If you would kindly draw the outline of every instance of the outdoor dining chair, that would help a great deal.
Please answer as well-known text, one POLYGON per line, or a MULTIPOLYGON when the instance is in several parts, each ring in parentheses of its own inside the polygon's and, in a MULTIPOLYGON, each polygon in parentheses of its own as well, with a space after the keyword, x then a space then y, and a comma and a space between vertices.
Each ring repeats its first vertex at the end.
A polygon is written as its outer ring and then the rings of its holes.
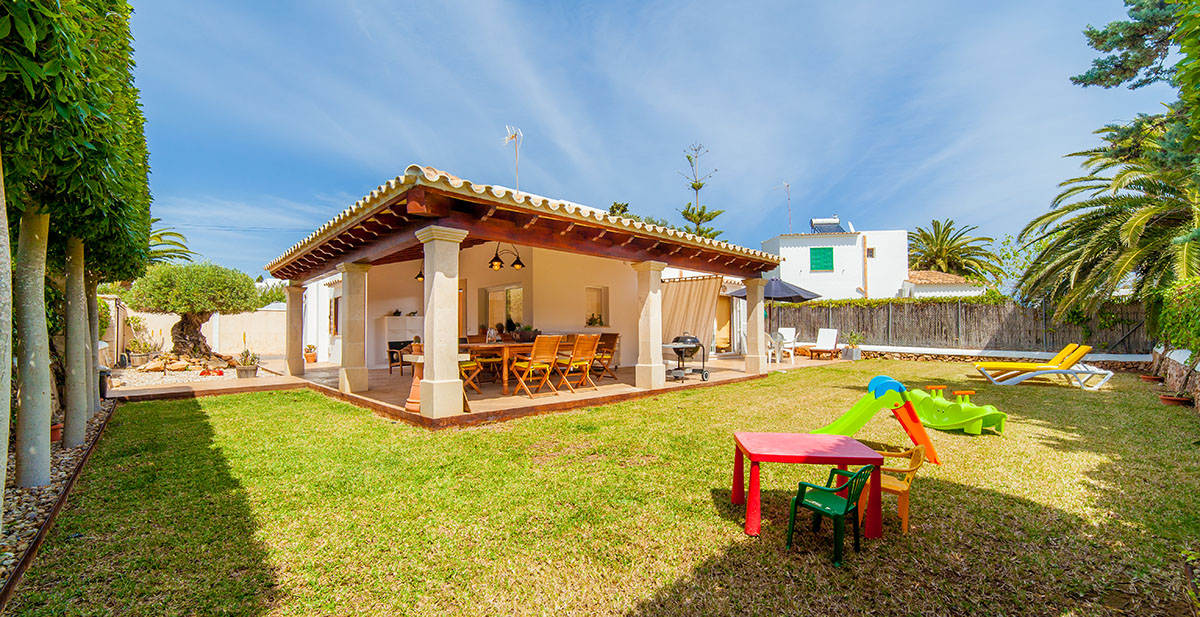
POLYGON ((615 359, 616 349, 619 339, 619 333, 601 333, 593 363, 593 370, 599 373, 597 380, 602 379, 607 375, 617 381, 612 365, 615 359))
POLYGON ((599 389, 589 376, 601 334, 580 334, 575 337, 569 356, 565 357, 560 356, 556 359, 555 370, 560 378, 558 385, 560 387, 564 385, 574 394, 576 387, 583 387, 585 383, 595 390, 599 389), (569 378, 571 374, 576 372, 580 373, 577 382, 572 384, 569 378))
POLYGON ((516 360, 512 362, 512 371, 518 381, 518 389, 524 391, 531 399, 541 393, 541 389, 548 384, 552 391, 544 394, 559 394, 550 378, 557 360, 558 349, 562 335, 537 335, 529 355, 518 355, 516 360), (531 391, 529 387, 530 379, 540 377, 535 389, 531 391))

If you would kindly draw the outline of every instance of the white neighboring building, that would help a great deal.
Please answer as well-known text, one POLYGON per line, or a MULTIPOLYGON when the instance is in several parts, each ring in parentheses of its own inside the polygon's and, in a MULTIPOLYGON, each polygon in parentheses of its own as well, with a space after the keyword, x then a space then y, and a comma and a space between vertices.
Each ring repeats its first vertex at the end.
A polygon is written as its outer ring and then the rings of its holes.
POLYGON ((945 273, 937 271, 910 271, 903 285, 902 297, 916 298, 931 297, 958 297, 977 296, 985 293, 986 287, 969 281, 960 275, 945 273))
POLYGON ((848 221, 843 224, 836 215, 830 218, 810 220, 811 233, 783 234, 762 242, 762 249, 783 258, 780 267, 766 274, 816 293, 824 299, 884 298, 899 297, 908 274, 908 234, 907 230, 857 231, 848 221))

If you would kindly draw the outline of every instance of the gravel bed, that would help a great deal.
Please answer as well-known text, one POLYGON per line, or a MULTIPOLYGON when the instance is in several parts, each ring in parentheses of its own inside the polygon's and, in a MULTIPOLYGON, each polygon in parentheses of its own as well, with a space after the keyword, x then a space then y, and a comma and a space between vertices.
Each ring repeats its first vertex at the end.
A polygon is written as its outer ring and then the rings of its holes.
POLYGON ((84 445, 65 450, 58 441, 53 443, 51 449, 52 462, 51 473, 51 484, 42 487, 22 488, 15 486, 15 449, 10 449, 8 456, 7 484, 4 491, 3 528, 0 538, 0 586, 6 584, 16 565, 28 548, 40 528, 46 520, 67 481, 76 468, 86 450, 96 437, 104 419, 113 409, 115 401, 102 401, 102 411, 94 415, 89 421, 84 445))
POLYGON ((236 378, 236 370, 232 368, 223 369, 224 375, 218 375, 200 376, 200 370, 142 372, 135 369, 117 369, 113 371, 112 378, 114 382, 118 381, 123 383, 120 387, 136 387, 169 384, 222 380, 236 378))

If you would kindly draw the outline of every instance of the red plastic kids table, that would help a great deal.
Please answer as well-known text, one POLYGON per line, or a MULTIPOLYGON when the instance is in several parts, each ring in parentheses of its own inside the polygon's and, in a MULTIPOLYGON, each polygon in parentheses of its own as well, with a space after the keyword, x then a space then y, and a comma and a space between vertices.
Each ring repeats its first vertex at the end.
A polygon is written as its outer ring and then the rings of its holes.
POLYGON ((735 454, 731 503, 739 505, 746 502, 745 534, 755 536, 759 535, 761 510, 759 464, 765 462, 796 463, 837 466, 841 470, 850 465, 874 465, 869 484, 869 497, 865 520, 864 536, 868 538, 881 537, 881 489, 880 468, 883 462, 882 456, 856 440, 840 435, 797 433, 766 433, 740 432, 734 434, 735 454), (743 456, 750 459, 749 499, 743 495, 743 456))

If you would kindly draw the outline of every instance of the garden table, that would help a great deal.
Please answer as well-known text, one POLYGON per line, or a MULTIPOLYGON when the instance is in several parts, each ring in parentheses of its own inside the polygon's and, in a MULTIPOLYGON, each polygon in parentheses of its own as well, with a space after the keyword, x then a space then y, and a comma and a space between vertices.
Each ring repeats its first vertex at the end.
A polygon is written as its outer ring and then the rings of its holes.
POLYGON ((499 351, 502 359, 501 379, 502 383, 502 394, 509 395, 509 376, 511 363, 517 353, 528 352, 532 351, 533 343, 507 342, 497 342, 493 343, 460 343, 459 348, 472 352, 499 351))
POLYGON ((759 536, 761 508, 759 465, 764 462, 796 463, 834 466, 844 470, 850 465, 875 465, 870 477, 864 534, 868 539, 882 536, 881 513, 881 477, 882 455, 850 437, 824 434, 739 432, 734 434, 735 454, 731 503, 738 505, 746 503, 745 534, 759 536), (749 495, 747 499, 743 491, 743 456, 750 459, 749 495))

